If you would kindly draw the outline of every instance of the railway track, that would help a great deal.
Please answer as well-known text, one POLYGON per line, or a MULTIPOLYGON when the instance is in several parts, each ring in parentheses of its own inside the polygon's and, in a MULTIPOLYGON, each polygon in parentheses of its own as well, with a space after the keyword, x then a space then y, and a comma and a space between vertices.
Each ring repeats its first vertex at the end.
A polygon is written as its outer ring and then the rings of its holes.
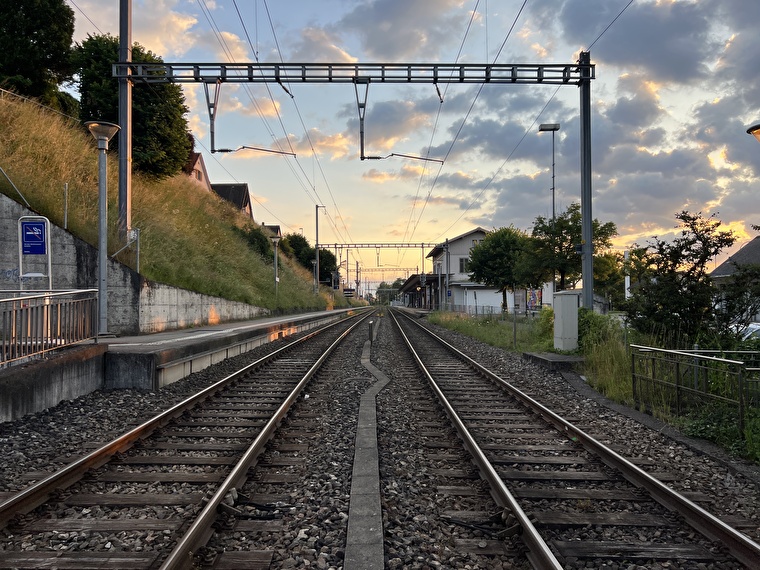
MULTIPOLYGON (((7 528, 0 559, 3 568, 187 568, 193 564, 192 555, 203 548, 221 511, 233 511, 250 498, 239 493, 279 425, 296 422, 287 414, 331 353, 371 313, 367 312, 312 332, 231 374, 213 385, 0 503, 0 523, 7 528), (32 535, 49 537, 49 550, 25 551, 23 537, 32 535), (105 551, 92 551, 88 544, 92 534, 112 536, 105 551)), ((249 550, 248 560, 267 568, 272 552, 249 550)), ((281 447, 280 451, 300 448, 281 447)))
POLYGON ((406 316, 397 319, 418 364, 446 409, 498 503, 508 511, 521 528, 521 537, 534 568, 612 567, 626 563, 700 569, 714 564, 721 568, 760 567, 760 545, 695 504, 701 497, 689 499, 666 485, 675 475, 658 470, 656 460, 634 463, 587 434, 588 426, 576 426, 482 367, 406 316))

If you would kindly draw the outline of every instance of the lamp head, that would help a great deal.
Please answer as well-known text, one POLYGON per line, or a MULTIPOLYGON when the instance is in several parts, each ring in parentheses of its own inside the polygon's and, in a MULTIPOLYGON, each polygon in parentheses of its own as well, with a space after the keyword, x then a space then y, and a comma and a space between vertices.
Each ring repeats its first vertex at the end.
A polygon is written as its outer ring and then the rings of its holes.
POLYGON ((120 129, 119 125, 107 122, 97 121, 88 121, 84 123, 96 140, 103 138, 108 142, 116 133, 120 129))
POLYGON ((92 121, 88 121, 84 123, 98 143, 98 149, 102 151, 108 151, 108 143, 110 140, 120 128, 118 125, 108 122, 92 121))
POLYGON ((748 128, 746 132, 751 135, 755 137, 759 142, 760 140, 760 123, 752 125, 748 128))
POLYGON ((560 124, 558 123, 544 123, 539 125, 539 132, 550 131, 556 131, 560 130, 560 124))

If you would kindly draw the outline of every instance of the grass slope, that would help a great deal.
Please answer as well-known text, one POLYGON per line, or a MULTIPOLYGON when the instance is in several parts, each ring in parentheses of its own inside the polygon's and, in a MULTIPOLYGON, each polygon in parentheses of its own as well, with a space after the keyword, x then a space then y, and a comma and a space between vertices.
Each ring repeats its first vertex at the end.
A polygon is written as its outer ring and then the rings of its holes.
MULTIPOLYGON (((134 173, 132 185, 132 226, 140 229, 140 272, 148 279, 206 294, 270 309, 291 312, 347 304, 343 298, 323 290, 318 297, 313 294, 311 272, 280 254, 279 271, 280 275, 279 294, 275 296, 272 255, 263 257, 251 249, 240 232, 251 220, 242 212, 182 174, 162 181, 155 181, 134 173)), ((97 246, 98 230, 98 160, 95 140, 79 123, 0 91, 0 165, 36 212, 49 218, 52 223, 64 227, 64 184, 68 183, 68 230, 90 244, 97 246)), ((118 161, 112 152, 108 161, 109 255, 122 248, 117 236, 118 199, 118 161)), ((18 202, 24 202, 4 177, 0 177, 0 191, 18 202)), ((134 268, 134 253, 129 250, 118 255, 119 260, 134 268)))

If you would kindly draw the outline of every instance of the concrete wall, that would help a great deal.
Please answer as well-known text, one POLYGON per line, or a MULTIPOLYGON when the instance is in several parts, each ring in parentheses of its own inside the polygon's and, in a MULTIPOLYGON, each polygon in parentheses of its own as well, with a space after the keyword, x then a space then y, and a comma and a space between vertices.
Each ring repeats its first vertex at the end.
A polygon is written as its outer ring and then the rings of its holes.
MULTIPOLYGON (((200 294, 147 280, 125 265, 109 259, 108 274, 108 332, 120 335, 131 335, 254 318, 268 313, 267 309, 200 294)), ((51 224, 50 244, 52 255, 53 289, 97 289, 98 250, 62 228, 51 224)), ((21 216, 38 214, 0 193, 0 290, 19 290, 18 220, 21 216)), ((24 272, 46 272, 46 256, 24 256, 24 272)), ((25 279, 24 289, 47 289, 47 278, 25 279)))
POLYGON ((101 388, 103 384, 104 363, 107 344, 95 344, 58 351, 54 359, 35 362, 29 365, 22 365, 0 370, 0 422, 11 421, 30 413, 34 413, 55 405, 64 400, 73 399, 101 388))
POLYGON ((139 328, 141 333, 148 333, 185 328, 193 326, 212 325, 231 321, 248 320, 267 314, 267 310, 246 304, 233 302, 215 297, 199 294, 143 279, 139 299, 139 328))

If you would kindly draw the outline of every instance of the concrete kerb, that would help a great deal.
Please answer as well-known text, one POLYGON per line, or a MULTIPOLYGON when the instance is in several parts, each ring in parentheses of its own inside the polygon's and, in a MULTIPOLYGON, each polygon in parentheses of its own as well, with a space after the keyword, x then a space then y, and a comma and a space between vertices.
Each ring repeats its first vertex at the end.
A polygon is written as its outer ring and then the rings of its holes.
MULTIPOLYGON (((384 373, 372 365, 370 361, 371 340, 367 340, 364 345, 360 362, 378 380, 361 396, 357 427, 357 431, 350 497, 348 529, 344 562, 344 570, 382 570, 384 566, 384 557, 382 515, 380 496, 379 463, 376 423, 376 396, 391 381, 384 373)), ((371 338, 374 329, 370 329, 371 338)))

